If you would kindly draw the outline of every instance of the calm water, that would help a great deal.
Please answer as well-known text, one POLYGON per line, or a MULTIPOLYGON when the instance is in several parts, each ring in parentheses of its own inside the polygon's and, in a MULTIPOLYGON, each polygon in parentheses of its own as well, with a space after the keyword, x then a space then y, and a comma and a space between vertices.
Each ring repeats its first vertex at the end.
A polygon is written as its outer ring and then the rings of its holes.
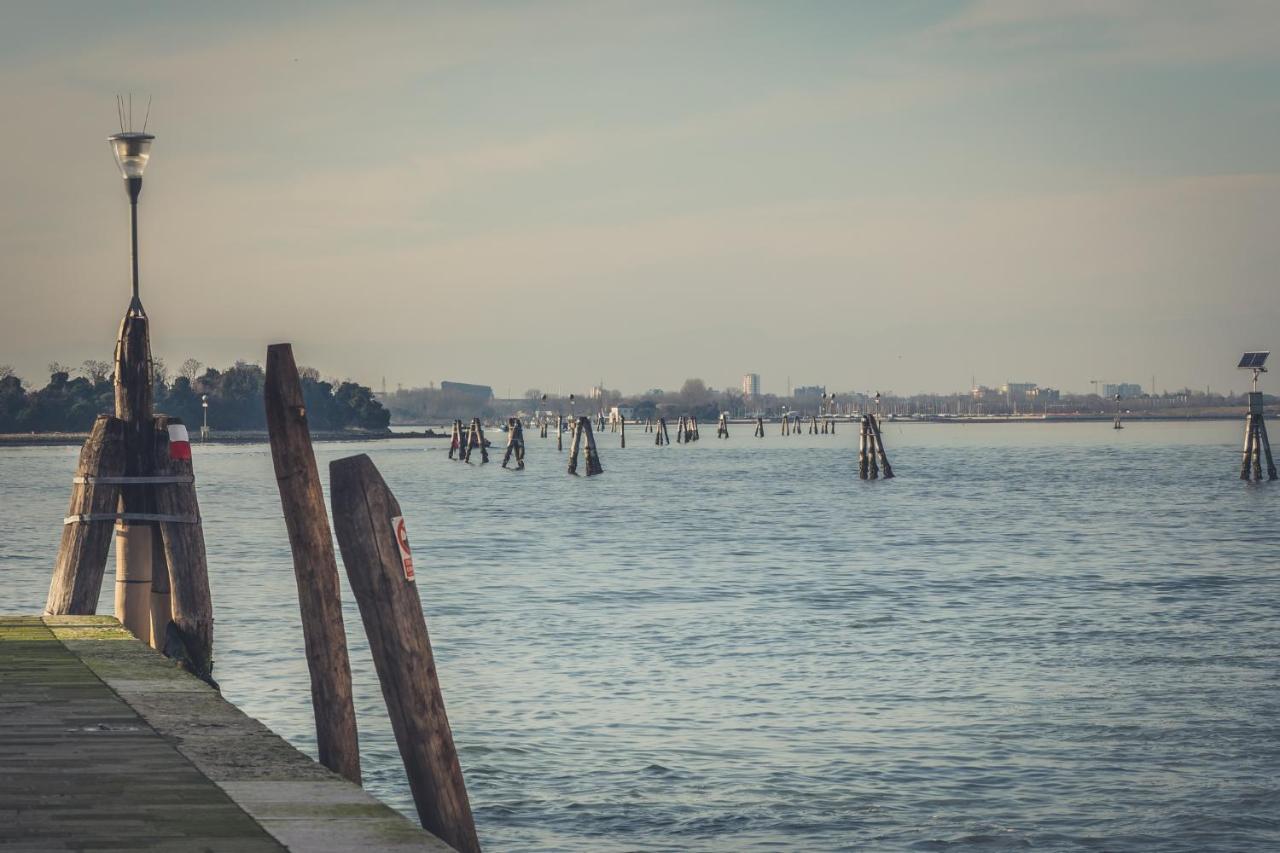
MULTIPOLYGON (((635 428, 624 452, 611 434, 601 436, 604 477, 568 478, 553 439, 531 439, 524 473, 449 462, 441 442, 405 441, 319 446, 320 463, 361 451, 372 455, 405 511, 448 709, 483 843, 491 850, 1280 850, 1280 485, 1248 486, 1237 480, 1240 423, 1151 425, 887 425, 885 438, 900 477, 868 484, 856 479, 853 427, 833 436, 752 439, 745 425, 720 442, 710 424, 697 445, 656 448, 635 428)), ((217 619, 217 672, 226 697, 310 753, 314 737, 291 561, 268 451, 264 446, 209 446, 196 449, 217 619)), ((0 450, 0 610, 35 613, 42 608, 77 451, 69 447, 0 450)), ((355 606, 346 595, 367 788, 411 815, 412 807, 355 606)))

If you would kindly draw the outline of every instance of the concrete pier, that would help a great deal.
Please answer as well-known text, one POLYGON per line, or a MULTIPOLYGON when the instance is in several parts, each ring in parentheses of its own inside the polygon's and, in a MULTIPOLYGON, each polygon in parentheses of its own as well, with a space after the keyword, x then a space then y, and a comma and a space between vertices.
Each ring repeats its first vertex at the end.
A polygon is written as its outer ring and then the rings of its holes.
POLYGON ((218 693, 134 638, 112 617, 0 617, 0 850, 19 850, 328 851, 449 851, 445 844, 367 793, 325 769, 223 699, 218 693))

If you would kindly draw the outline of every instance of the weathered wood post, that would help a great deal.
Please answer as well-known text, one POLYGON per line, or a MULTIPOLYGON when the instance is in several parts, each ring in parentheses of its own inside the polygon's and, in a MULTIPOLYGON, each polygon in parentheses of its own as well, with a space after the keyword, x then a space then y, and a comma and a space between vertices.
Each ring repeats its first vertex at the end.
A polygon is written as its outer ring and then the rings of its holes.
POLYGON ((859 442, 858 451, 858 467, 860 479, 868 479, 869 475, 869 468, 868 459, 870 439, 870 431, 867 419, 867 415, 863 415, 860 422, 859 442))
POLYGON ((787 414, 783 412, 781 423, 781 435, 785 436, 789 435, 789 418, 787 414))
POLYGON ((665 418, 660 417, 655 428, 655 446, 662 446, 670 443, 668 430, 666 425, 665 418))
POLYGON ((214 623, 204 538, 196 494, 189 442, 170 442, 171 427, 181 427, 181 435, 186 435, 180 419, 159 415, 154 418, 153 459, 152 467, 157 483, 153 489, 164 561, 171 590, 171 620, 165 632, 162 650, 194 674, 212 684, 214 623))
POLYGON ((514 454, 516 461, 516 470, 524 470, 524 462, 525 448, 523 436, 523 428, 519 418, 509 418, 508 423, 508 441, 501 467, 506 468, 514 454))
POLYGON ((472 419, 465 444, 466 448, 463 460, 470 464, 472 449, 478 447, 481 453, 481 464, 488 463, 489 459, 481 422, 479 417, 472 419))
POLYGON ((563 415, 557 415, 556 420, 557 446, 558 451, 563 452, 563 415))
POLYGON ((727 413, 722 412, 719 417, 717 429, 717 437, 727 439, 728 437, 728 428, 727 413))
POLYGON ((349 583, 358 604, 393 729, 422 826, 462 853, 477 853, 480 849, 464 780, 448 720, 414 572, 406 528, 399 504, 367 454, 336 460, 330 464, 331 500, 335 530, 349 583))
POLYGON ((757 416, 754 436, 762 439, 765 435, 764 425, 762 416, 757 416))
MULTIPOLYGON (((151 352, 149 342, 149 320, 140 302, 135 296, 121 323, 114 356, 114 413, 125 425, 125 478, 140 478, 150 474, 153 393, 151 352)), ((151 515, 154 509, 151 490, 146 484, 136 483, 122 485, 119 504, 122 517, 116 526, 116 564, 115 612, 121 623, 140 639, 149 642, 151 631, 150 607, 152 588, 154 523, 136 517, 151 515)))
POLYGON ((881 433, 877 418, 873 415, 869 416, 871 429, 873 434, 877 451, 883 470, 883 479, 893 479, 894 475, 885 450, 881 433))
POLYGON ((64 519, 60 545, 44 612, 49 615, 93 615, 96 611, 106 566, 120 493, 120 480, 125 470, 125 424, 119 418, 102 415, 97 418, 80 454, 67 515, 64 519))
POLYGON ((625 434, 626 423, 625 418, 620 418, 620 427, 619 425, 620 433, 620 447, 625 450, 626 444, 626 432, 625 434))
POLYGON ((1250 468, 1252 468, 1252 479, 1261 482, 1263 468, 1262 461, 1265 453, 1268 480, 1277 480, 1277 472, 1269 442, 1269 438, 1265 426, 1263 393, 1256 391, 1252 391, 1247 394, 1248 406, 1240 478, 1247 481, 1251 479, 1250 468))
POLYGON ((298 372, 290 343, 270 345, 267 352, 264 399, 273 463, 291 549, 308 667, 320 763, 354 783, 361 784, 359 742, 337 564, 327 509, 315 459, 298 372))
POLYGON ((463 439, 460 419, 454 419, 450 448, 448 455, 449 460, 455 459, 455 452, 459 453, 458 458, 460 461, 464 452, 462 444, 463 439))

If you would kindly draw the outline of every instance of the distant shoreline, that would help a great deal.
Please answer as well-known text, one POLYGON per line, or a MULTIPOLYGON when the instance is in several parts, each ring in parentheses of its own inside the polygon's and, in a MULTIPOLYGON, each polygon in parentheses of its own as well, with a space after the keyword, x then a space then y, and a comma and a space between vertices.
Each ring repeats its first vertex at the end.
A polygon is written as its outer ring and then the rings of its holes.
MULTIPOLYGON (((0 433, 0 447, 49 446, 79 446, 88 438, 88 433, 53 432, 49 433, 0 433)), ((392 439, 443 439, 451 436, 428 429, 424 432, 388 432, 384 433, 317 431, 311 433, 312 440, 319 442, 356 441, 370 441, 392 439)), ((207 444, 265 444, 269 441, 268 432, 261 430, 245 431, 211 431, 207 444)), ((197 435, 192 435, 193 444, 201 443, 197 435)))

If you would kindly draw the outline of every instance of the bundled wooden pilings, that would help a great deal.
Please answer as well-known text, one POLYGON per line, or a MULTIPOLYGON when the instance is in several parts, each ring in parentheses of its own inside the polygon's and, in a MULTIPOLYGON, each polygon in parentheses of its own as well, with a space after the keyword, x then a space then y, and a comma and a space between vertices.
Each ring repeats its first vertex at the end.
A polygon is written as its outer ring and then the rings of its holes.
POLYGON ((368 456, 362 455, 332 461, 330 466, 331 492, 334 525, 344 566, 360 611, 391 722, 421 824, 459 852, 478 853, 480 848, 466 788, 446 712, 422 606, 417 588, 405 522, 399 504, 368 456))
POLYGON ((660 417, 655 428, 655 446, 669 445, 671 443, 665 419, 660 417))
POLYGON ((698 426, 696 418, 692 416, 681 416, 678 426, 677 433, 677 443, 690 443, 699 440, 698 426))
POLYGON ((465 453, 462 457, 463 461, 470 463, 473 449, 479 448, 481 455, 481 464, 488 463, 489 459, 486 442, 480 418, 473 418, 467 433, 465 444, 465 453))
POLYGON ((319 759, 324 766, 355 783, 361 783, 360 756, 348 650, 342 611, 340 585, 331 529, 312 444, 298 372, 290 344, 279 344, 268 347, 265 377, 264 399, 273 463, 292 554, 311 689, 319 759))
POLYGON ((1248 394, 1249 410, 1246 416, 1245 435, 1240 473, 1240 480, 1262 481, 1262 461, 1265 454, 1267 480, 1277 480, 1277 470, 1274 462, 1264 419, 1263 400, 1262 392, 1253 391, 1248 394))
POLYGON ((754 436, 762 439, 765 435, 763 416, 757 416, 756 422, 754 436))
POLYGON ((448 459, 455 459, 462 461, 465 453, 464 446, 464 431, 462 421, 458 419, 454 420, 448 459))
POLYGON ((786 436, 790 434, 790 420, 788 414, 784 413, 782 416, 781 425, 781 435, 786 436))
POLYGON ((502 464, 502 468, 506 468, 514 455, 517 470, 524 470, 525 444, 523 434, 523 429, 520 419, 512 417, 508 421, 508 440, 502 464))
POLYGON ((858 456, 859 466, 859 475, 861 479, 876 479, 880 477, 879 468, 883 468, 883 479, 893 478, 894 474, 886 454, 878 422, 874 415, 867 414, 862 417, 858 456))
POLYGON ((718 423, 717 430, 717 437, 720 438, 727 439, 729 435, 727 413, 721 413, 718 423))
POLYGON ((106 566, 125 465, 125 423, 117 418, 103 415, 98 417, 81 451, 52 580, 44 612, 49 615, 95 615, 106 566))
POLYGON ((580 450, 585 452, 586 462, 586 475, 591 476, 603 473, 596 444, 593 433, 590 418, 581 415, 576 422, 571 441, 571 448, 567 472, 576 476, 580 450))

